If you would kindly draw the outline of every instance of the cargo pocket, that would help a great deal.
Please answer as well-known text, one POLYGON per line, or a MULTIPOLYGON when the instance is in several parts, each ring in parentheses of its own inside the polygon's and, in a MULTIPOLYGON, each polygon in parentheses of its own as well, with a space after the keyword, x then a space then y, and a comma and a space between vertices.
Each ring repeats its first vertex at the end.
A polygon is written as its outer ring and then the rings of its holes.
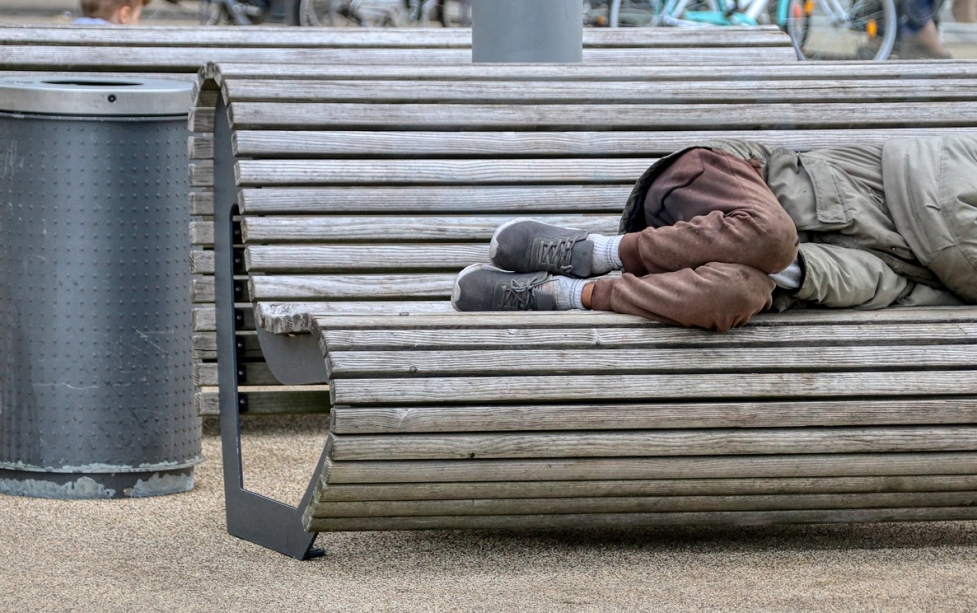
POLYGON ((785 210, 792 219, 798 231, 815 231, 820 232, 838 230, 851 224, 851 215, 838 173, 831 165, 814 156, 785 149, 773 151, 767 165, 767 182, 785 210))

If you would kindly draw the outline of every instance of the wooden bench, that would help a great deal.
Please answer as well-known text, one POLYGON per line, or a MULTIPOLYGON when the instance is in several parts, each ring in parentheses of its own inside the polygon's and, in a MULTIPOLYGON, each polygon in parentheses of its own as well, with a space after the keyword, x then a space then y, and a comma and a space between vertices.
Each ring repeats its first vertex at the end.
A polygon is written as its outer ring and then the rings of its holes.
POLYGON ((318 531, 441 528, 623 527, 685 523, 734 524, 977 519, 977 359, 977 307, 870 311, 809 310, 765 315, 726 335, 670 327, 629 316, 598 312, 490 314, 454 313, 447 301, 454 276, 464 265, 487 259, 487 240, 501 220, 526 215, 597 231, 613 231, 634 179, 658 156, 709 137, 726 136, 797 148, 874 142, 896 135, 977 134, 977 107, 973 100, 977 63, 768 65, 721 75, 693 68, 627 67, 612 74, 589 66, 460 66, 442 80, 430 72, 421 83, 363 79, 352 85, 306 67, 209 66, 200 79, 193 128, 213 135, 199 166, 212 173, 213 189, 200 192, 214 207, 217 343, 228 531, 295 557, 309 557, 318 531), (330 435, 317 469, 298 508, 262 497, 242 487, 238 386, 259 370, 292 385, 328 386, 330 435))

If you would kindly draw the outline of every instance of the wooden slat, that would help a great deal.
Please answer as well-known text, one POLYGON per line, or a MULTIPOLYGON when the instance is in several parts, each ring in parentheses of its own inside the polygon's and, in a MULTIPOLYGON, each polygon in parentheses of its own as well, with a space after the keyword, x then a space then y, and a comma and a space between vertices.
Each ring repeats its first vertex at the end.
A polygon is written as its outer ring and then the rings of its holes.
MULTIPOLYGON (((171 46, 162 53, 157 48, 125 46, 115 44, 88 47, 45 45, 6 46, 0 60, 0 70, 64 70, 66 66, 79 66, 86 70, 112 72, 118 71, 195 72, 208 62, 228 63, 253 61, 256 55, 253 49, 212 46, 171 46)), ((473 58, 469 48, 432 49, 428 48, 388 48, 366 47, 354 50, 334 48, 296 48, 266 47, 260 52, 261 61, 271 63, 302 63, 321 64, 344 63, 348 65, 365 64, 437 65, 470 64, 473 58)), ((796 55, 788 48, 771 47, 743 48, 708 47, 688 48, 677 54, 673 48, 588 48, 583 50, 583 61, 591 64, 614 65, 624 62, 671 64, 706 63, 715 64, 719 62, 750 64, 796 62, 796 55)))
POLYGON ((749 456, 732 456, 593 458, 494 460, 407 461, 327 462, 323 475, 329 484, 357 484, 489 482, 523 482, 642 479, 716 479, 802 477, 890 476, 941 474, 946 475, 977 474, 977 452, 943 453, 827 454, 749 456))
POLYGON ((578 401, 647 401, 673 399, 828 398, 847 396, 965 395, 977 397, 977 375, 972 371, 928 371, 924 372, 806 373, 770 373, 750 375, 718 373, 705 377, 694 375, 594 375, 538 377, 534 376, 493 377, 489 376, 411 379, 342 379, 332 382, 333 404, 380 404, 397 402, 407 404, 578 401))
POLYGON ((393 184, 438 185, 463 184, 467 185, 516 184, 578 184, 583 183, 603 185, 617 183, 631 185, 656 159, 570 159, 558 160, 536 159, 514 160, 275 160, 239 161, 235 166, 235 176, 238 186, 324 185, 328 184, 351 185, 357 184, 374 185, 393 184))
POLYGON ((319 297, 342 300, 387 299, 403 300, 412 298, 425 299, 449 296, 456 274, 414 274, 317 275, 294 275, 252 276, 249 281, 252 299, 261 301, 278 300, 307 300, 319 297))
POLYGON ((927 492, 761 495, 608 497, 537 499, 386 501, 354 502, 327 502, 311 508, 309 516, 316 519, 335 518, 361 518, 506 515, 511 516, 543 514, 562 515, 572 513, 589 514, 652 513, 753 512, 807 510, 935 507, 963 507, 977 504, 977 491, 953 492, 931 492, 927 492))
MULTIPOLYGON (((258 189, 242 189, 240 199, 243 213, 256 215, 282 213, 296 214, 307 213, 355 214, 384 213, 442 214, 487 211, 522 215, 545 212, 566 214, 570 210, 589 211, 601 211, 619 215, 632 189, 632 184, 622 185, 569 186, 565 185, 533 186, 426 186, 378 187, 374 186, 295 188, 262 187, 258 189)), ((248 225, 257 221, 249 218, 248 225)))
POLYGON ((213 191, 195 190, 190 192, 189 198, 190 204, 190 215, 212 215, 214 210, 213 195, 213 191))
MULTIPOLYGON (((261 362, 240 362, 237 367, 244 372, 244 378, 239 383, 248 386, 272 386, 279 385, 278 380, 274 377, 266 364, 261 362)), ((195 385, 201 387, 218 385, 218 368, 216 363, 199 363, 194 363, 193 376, 195 385)))
POLYGON ((970 100, 974 79, 917 79, 859 81, 850 79, 824 80, 763 80, 731 82, 709 81, 690 83, 686 81, 632 82, 538 82, 528 89, 523 82, 468 81, 463 88, 450 81, 429 82, 386 80, 377 82, 334 80, 225 79, 223 85, 225 95, 239 104, 245 102, 294 102, 429 103, 437 104, 473 102, 483 104, 588 104, 602 106, 610 104, 784 103, 837 102, 886 102, 916 99, 929 101, 970 100))
POLYGON ((704 496, 835 493, 880 492, 977 491, 977 477, 970 475, 901 475, 896 476, 780 478, 700 479, 663 479, 600 481, 491 482, 471 483, 423 483, 368 485, 340 485, 320 484, 315 493, 315 500, 320 503, 345 502, 429 500, 571 498, 586 496, 704 496))
POLYGON ((191 135, 188 140, 188 155, 191 160, 212 160, 214 153, 214 144, 213 137, 209 135, 191 135))
MULTIPOLYGON (((244 29, 186 25, 174 26, 139 26, 111 30, 95 27, 52 27, 5 24, 0 29, 0 44, 6 45, 47 43, 51 44, 89 46, 112 44, 131 46, 164 47, 185 45, 257 48, 271 47, 354 48, 365 47, 388 48, 416 48, 471 47, 471 28, 404 28, 382 29, 354 28, 289 28, 252 26, 244 29)), ((706 31, 695 29, 622 29, 617 31, 587 28, 583 32, 583 45, 599 47, 625 47, 736 46, 745 47, 766 46, 789 47, 789 37, 774 26, 749 27, 743 26, 706 31)))
POLYGON ((278 334, 307 333, 312 329, 308 313, 314 312, 351 315, 372 313, 393 316, 403 313, 455 313, 447 298, 439 300, 416 301, 392 300, 382 301, 284 302, 259 302, 254 307, 255 323, 270 332, 278 334))
MULTIPOLYGON (((210 250, 193 249, 190 253, 190 266, 192 274, 205 274, 210 275, 214 274, 214 252, 210 250)), ((199 245, 199 243, 190 243, 192 244, 199 245)))
POLYGON ((510 406, 499 405, 410 407, 398 405, 379 407, 334 407, 330 429, 337 434, 399 434, 445 432, 512 432, 527 431, 677 429, 690 428, 749 428, 945 424, 977 424, 977 404, 970 398, 911 398, 882 400, 862 399, 833 401, 797 400, 774 402, 669 402, 626 404, 605 402, 568 405, 545 405, 533 404, 510 406))
POLYGON ((450 130, 506 129, 513 130, 594 130, 687 129, 690 124, 705 130, 788 128, 792 129, 841 128, 851 126, 853 117, 857 117, 859 127, 868 128, 942 126, 974 126, 977 121, 977 107, 966 101, 930 102, 814 102, 806 104, 780 103, 738 103, 722 104, 721 109, 709 104, 607 104, 600 107, 600 126, 594 126, 594 105, 531 105, 438 104, 435 113, 430 105, 398 104, 294 103, 232 102, 230 109, 233 129, 270 128, 376 128, 450 130))
MULTIPOLYGON (((193 332, 216 331, 216 309, 212 306, 194 307, 191 312, 192 322, 193 332)), ((235 310, 241 312, 243 320, 238 326, 238 330, 255 330, 255 325, 252 307, 251 303, 235 303, 235 310)))
MULTIPOLYGON (((573 157, 628 156, 657 157, 717 137, 715 131, 687 130, 666 131, 574 132, 503 132, 451 133, 333 130, 320 132, 276 130, 243 130, 235 132, 233 138, 234 151, 238 156, 327 157, 397 157, 418 156, 527 157, 550 156, 573 157)), ((851 145, 852 131, 845 129, 823 129, 819 130, 730 130, 721 134, 722 138, 754 140, 772 147, 783 147, 799 150, 851 145)), ((926 128, 874 129, 858 130, 858 141, 862 144, 881 144, 884 140, 895 137, 921 137, 948 133, 977 135, 977 128, 969 127, 946 128, 935 126, 926 128)), ((533 200, 526 200, 523 205, 539 207, 533 200)))
POLYGON ((711 347, 820 346, 870 344, 931 344, 973 342, 977 329, 975 324, 935 324, 923 326, 910 323, 879 324, 873 326, 838 324, 781 327, 752 325, 733 330, 724 335, 702 330, 692 330, 646 325, 639 321, 630 327, 587 327, 582 317, 576 327, 570 321, 565 328, 514 328, 463 329, 467 314, 450 314, 445 318, 457 321, 458 329, 404 329, 370 330, 328 329, 321 333, 321 345, 330 351, 433 348, 438 349, 480 347, 484 349, 513 350, 517 348, 541 349, 545 347, 571 349, 656 348, 683 345, 690 347, 711 347))
MULTIPOLYGON (((395 216, 325 216, 257 217, 245 218, 242 222, 242 232, 247 244, 261 243, 358 242, 387 243, 405 242, 418 243, 435 241, 442 242, 487 242, 499 226, 513 219, 513 215, 488 215, 395 216)), ((616 233, 620 215, 574 215, 571 210, 565 214, 537 215, 533 218, 547 223, 599 233, 616 233)), ((271 263, 270 257, 282 250, 252 247, 252 257, 265 253, 264 261, 271 263)), ((372 260, 394 258, 375 252, 372 260)))
MULTIPOLYGON (((191 342, 193 357, 199 360, 217 360, 217 334, 212 332, 199 332, 192 335, 191 342)), ((259 359, 263 357, 258 339, 254 331, 241 331, 236 334, 236 340, 242 344, 238 352, 238 357, 244 359, 259 359)))
POLYGON ((619 514, 515 515, 409 517, 304 519, 305 528, 310 532, 432 529, 529 529, 633 528, 641 526, 698 525, 763 525, 787 523, 835 523, 913 521, 948 521, 977 519, 977 506, 958 507, 858 509, 785 511, 619 514))
MULTIPOLYGON (((611 70, 592 64, 478 64, 430 65, 422 63, 409 66, 390 64, 358 65, 293 63, 288 64, 250 62, 226 63, 211 68, 220 80, 237 78, 314 79, 351 79, 355 80, 400 79, 465 81, 469 80, 588 81, 686 80, 697 83, 710 80, 721 81, 754 80, 760 75, 766 79, 807 79, 814 80, 847 78, 865 81, 877 79, 964 78, 977 76, 977 64, 971 61, 913 62, 814 62, 800 63, 792 60, 782 63, 756 65, 723 63, 721 71, 714 65, 684 64, 678 71, 674 66, 636 61, 622 61, 611 70)), ((712 32, 728 31, 724 29, 708 29, 712 32)))
POLYGON ((203 221, 201 220, 192 220, 189 227, 189 234, 191 245, 198 247, 205 247, 212 248, 214 243, 214 229, 212 220, 203 221))
POLYGON ((897 427, 871 427, 657 430, 625 432, 575 433, 505 433, 390 436, 331 436, 333 461, 412 460, 595 457, 639 457, 725 455, 765 455, 782 454, 977 451, 977 427, 959 426, 901 426, 897 427))
POLYGON ((247 270, 254 272, 276 273, 287 272, 332 272, 400 270, 409 271, 431 271, 458 270, 475 262, 489 262, 489 244, 471 245, 400 245, 299 246, 294 245, 265 247, 255 246, 248 247, 245 252, 247 270))
MULTIPOLYGON (((598 311, 568 311, 564 312, 486 312, 454 313, 447 317, 442 314, 419 313, 413 318, 379 316, 372 314, 363 317, 345 316, 341 318, 331 315, 311 316, 316 322, 319 330, 347 329, 428 328, 488 329, 505 328, 516 326, 527 329, 540 328, 635 327, 636 323, 648 327, 674 331, 674 326, 656 322, 637 316, 598 311)), ((753 328, 807 325, 817 324, 831 326, 857 324, 869 325, 886 324, 911 324, 915 323, 960 325, 961 338, 971 338, 971 328, 965 324, 977 323, 977 306, 893 307, 878 310, 814 308, 793 309, 783 312, 768 312, 756 314, 744 328, 731 331, 732 335, 745 334, 753 328)), ((723 338, 711 332, 689 330, 680 333, 690 335, 694 338, 723 338)), ((881 337, 890 334, 879 329, 881 337)), ((823 335, 828 330, 816 332, 823 335)))
POLYGON ((681 373, 686 374, 719 372, 730 373, 855 370, 870 369, 874 371, 890 370, 975 368, 976 343, 962 345, 930 345, 848 346, 834 347, 810 346, 799 350, 797 346, 730 348, 689 348, 562 350, 519 350, 391 351, 330 351, 327 357, 330 378, 464 376, 556 375, 681 373))
MULTIPOLYGON (((245 386, 239 390, 245 399, 247 410, 243 413, 256 415, 287 414, 327 413, 330 405, 329 401, 328 386, 281 387, 245 386)), ((219 414, 219 400, 216 388, 202 388, 195 396, 195 407, 198 415, 214 416, 219 414)))
POLYGON ((214 176, 214 166, 212 160, 192 160, 189 165, 189 183, 191 187, 198 188, 209 187, 213 186, 214 176))

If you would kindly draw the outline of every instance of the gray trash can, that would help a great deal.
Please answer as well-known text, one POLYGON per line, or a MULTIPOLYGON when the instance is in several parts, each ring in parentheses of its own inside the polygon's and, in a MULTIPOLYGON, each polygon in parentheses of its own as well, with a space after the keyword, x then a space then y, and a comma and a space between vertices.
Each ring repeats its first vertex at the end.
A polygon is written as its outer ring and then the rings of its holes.
POLYGON ((160 495, 193 489, 193 468, 200 458, 200 421, 193 408, 190 303, 187 119, 191 99, 189 83, 150 80, 55 78, 0 78, 0 415, 0 493, 53 498, 103 498, 160 495))

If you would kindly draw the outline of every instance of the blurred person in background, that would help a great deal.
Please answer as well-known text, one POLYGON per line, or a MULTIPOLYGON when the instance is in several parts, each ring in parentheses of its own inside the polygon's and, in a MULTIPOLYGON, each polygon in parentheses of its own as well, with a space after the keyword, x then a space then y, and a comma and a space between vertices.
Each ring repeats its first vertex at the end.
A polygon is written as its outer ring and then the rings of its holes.
POLYGON ((897 4, 899 15, 899 33, 897 53, 900 59, 950 59, 951 55, 942 43, 936 22, 944 0, 900 0, 897 4))
POLYGON ((77 25, 138 25, 143 8, 151 2, 151 0, 81 0, 80 7, 83 16, 76 19, 71 23, 77 25))

